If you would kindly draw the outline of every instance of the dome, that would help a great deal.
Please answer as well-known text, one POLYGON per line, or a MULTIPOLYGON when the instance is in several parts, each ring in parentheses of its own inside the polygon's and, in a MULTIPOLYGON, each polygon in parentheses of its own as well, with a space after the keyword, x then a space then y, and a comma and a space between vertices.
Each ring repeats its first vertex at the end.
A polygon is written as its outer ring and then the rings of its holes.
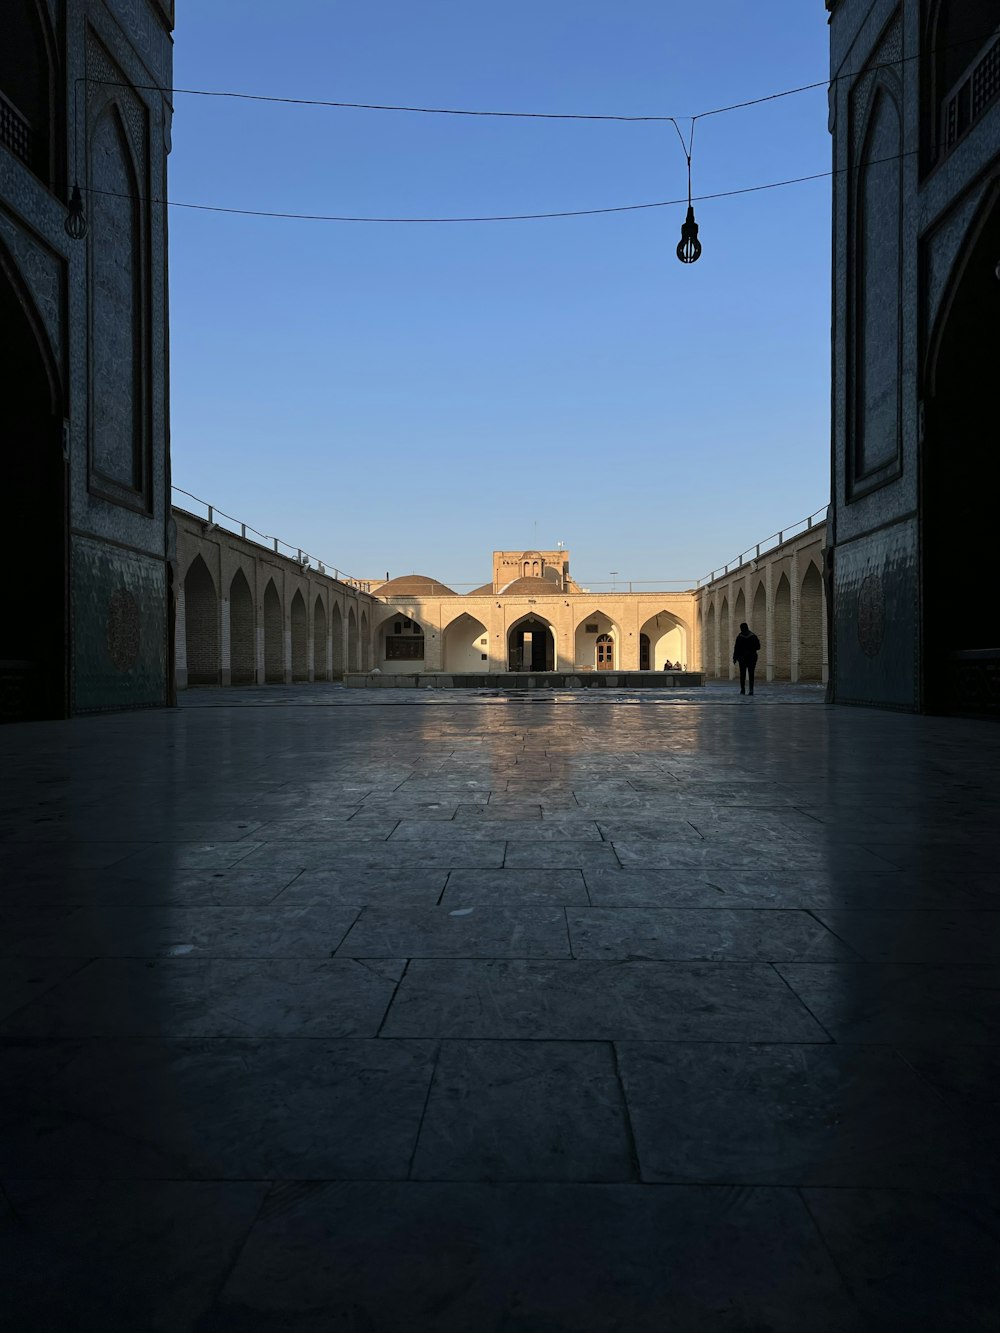
POLYGON ((533 594, 548 595, 559 595, 561 591, 559 584, 556 580, 543 577, 522 577, 514 580, 500 588, 500 593, 504 595, 529 595, 533 594))
POLYGON ((475 596, 492 595, 494 590, 492 582, 481 585, 481 586, 474 589, 467 594, 469 596, 475 596))
POLYGON ((378 597, 401 598, 413 598, 443 596, 455 596, 454 591, 439 581, 430 577, 417 574, 396 577, 373 590, 378 597))

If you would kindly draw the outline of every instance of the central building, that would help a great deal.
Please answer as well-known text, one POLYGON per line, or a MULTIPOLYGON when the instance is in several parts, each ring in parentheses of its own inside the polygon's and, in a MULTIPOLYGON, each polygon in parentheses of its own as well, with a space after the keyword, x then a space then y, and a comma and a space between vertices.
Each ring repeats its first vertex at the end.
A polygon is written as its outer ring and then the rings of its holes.
POLYGON ((428 575, 413 574, 370 585, 374 598, 386 607, 375 625, 375 661, 382 673, 566 672, 698 669, 700 654, 695 640, 695 591, 590 592, 571 577, 569 551, 558 550, 493 551, 492 581, 461 594, 428 575))

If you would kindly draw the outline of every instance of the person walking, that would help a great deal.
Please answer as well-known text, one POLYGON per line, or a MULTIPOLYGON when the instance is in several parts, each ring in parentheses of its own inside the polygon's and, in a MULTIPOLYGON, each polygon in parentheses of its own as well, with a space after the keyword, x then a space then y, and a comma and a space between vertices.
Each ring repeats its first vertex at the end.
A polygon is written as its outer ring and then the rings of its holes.
POLYGON ((733 662, 739 666, 740 678, 740 694, 754 695, 754 679, 758 653, 761 647, 760 641, 756 634, 751 632, 746 622, 741 622, 740 631, 735 641, 733 652, 733 662), (749 680, 749 692, 746 687, 749 680))

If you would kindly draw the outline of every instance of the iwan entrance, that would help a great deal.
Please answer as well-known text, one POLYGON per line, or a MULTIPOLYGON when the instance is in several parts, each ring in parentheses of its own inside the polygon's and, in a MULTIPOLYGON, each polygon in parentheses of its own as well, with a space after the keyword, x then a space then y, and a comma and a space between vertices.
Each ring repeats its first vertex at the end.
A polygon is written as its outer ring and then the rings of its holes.
POLYGON ((551 627, 545 622, 535 617, 528 617, 511 628, 508 634, 508 666, 510 671, 552 672, 555 668, 555 642, 551 627))

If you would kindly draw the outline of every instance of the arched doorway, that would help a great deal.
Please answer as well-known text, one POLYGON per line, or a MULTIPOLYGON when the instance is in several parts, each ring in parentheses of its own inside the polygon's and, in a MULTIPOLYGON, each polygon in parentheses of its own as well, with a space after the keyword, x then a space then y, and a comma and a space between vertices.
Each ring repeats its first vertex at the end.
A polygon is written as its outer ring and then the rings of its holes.
POLYGON ((344 675, 345 665, 345 653, 343 617, 339 603, 334 602, 331 615, 332 669, 333 675, 338 677, 344 675))
POLYGON ((371 671, 371 638, 369 618, 367 612, 362 609, 360 620, 361 669, 366 672, 371 671))
POLYGON ((4 513, 0 530, 5 572, 3 614, 0 618, 0 718, 7 721, 64 717, 67 711, 67 591, 68 549, 66 475, 62 444, 62 399, 58 375, 43 327, 6 251, 0 246, 0 343, 2 355, 3 390, 0 394, 0 437, 3 441, 4 513))
POLYGON ((326 611, 321 594, 317 594, 314 605, 313 655, 314 665, 314 679, 321 680, 326 680, 329 675, 328 642, 328 623, 326 611))
POLYGON ((1000 359, 1000 186, 998 182, 967 241, 931 347, 921 490, 923 614, 922 637, 924 706, 937 712, 1000 710, 994 684, 1000 669, 1000 631, 983 595, 983 581, 996 559, 995 508, 1000 476, 1000 454, 996 442, 995 380, 1000 359))
POLYGON ((643 636, 648 642, 648 669, 659 671, 673 669, 688 663, 687 636, 686 627, 678 616, 662 608, 643 623, 640 629, 640 651, 642 655, 642 642, 643 636))
POLYGON ((577 670, 613 670, 619 661, 620 628, 611 617, 599 609, 595 609, 582 618, 576 626, 574 644, 574 665, 577 670))
POLYGON ((718 676, 718 662, 715 606, 713 601, 709 606, 705 619, 705 637, 703 659, 707 673, 713 678, 718 676))
POLYGON ((467 613, 462 613, 445 628, 444 635, 444 669, 448 672, 485 672, 489 670, 489 641, 487 628, 482 622, 467 613))
POLYGON ((184 581, 185 633, 187 668, 187 681, 189 685, 219 684, 220 675, 219 640, 219 603, 214 579, 200 554, 192 562, 184 581))
POLYGON ((551 624, 536 616, 530 615, 512 625, 508 633, 508 669, 512 671, 546 672, 555 670, 555 642, 551 624))
POLYGON ((281 602, 273 581, 269 580, 265 589, 263 605, 264 633, 264 659, 265 681, 269 683, 284 683, 283 646, 283 620, 281 602))
POLYGON ((253 598, 247 578, 242 570, 237 570, 231 582, 229 595, 230 637, 230 678, 232 684, 253 684, 255 679, 255 643, 253 598))

